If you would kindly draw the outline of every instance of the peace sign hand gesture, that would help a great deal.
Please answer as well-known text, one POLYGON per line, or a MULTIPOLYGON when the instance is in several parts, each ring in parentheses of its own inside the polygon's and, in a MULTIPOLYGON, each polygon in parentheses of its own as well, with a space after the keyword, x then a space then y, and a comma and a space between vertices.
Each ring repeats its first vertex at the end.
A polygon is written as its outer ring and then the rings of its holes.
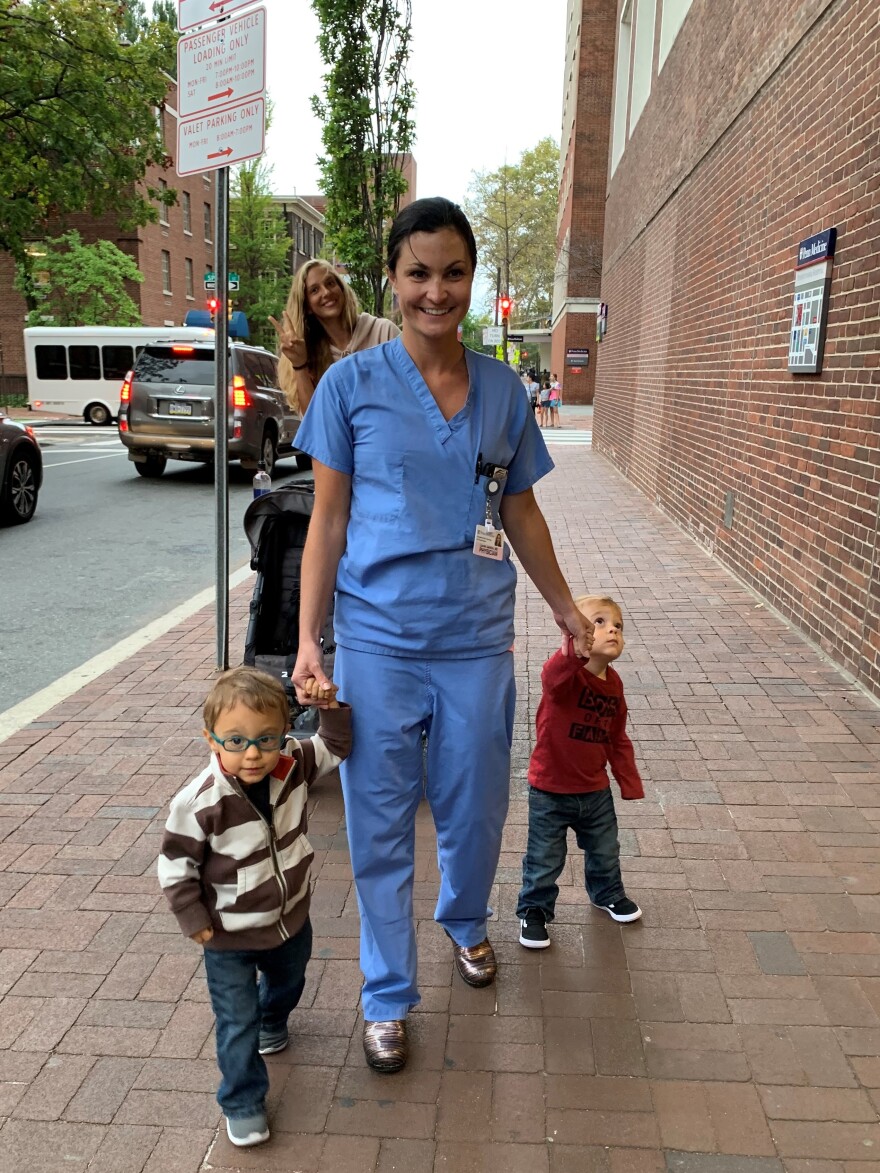
POLYGON ((309 357, 307 351, 305 340, 298 336, 291 318, 287 310, 282 313, 282 324, 269 314, 268 319, 274 327, 279 339, 281 352, 291 363, 295 367, 301 367, 306 365, 309 357))

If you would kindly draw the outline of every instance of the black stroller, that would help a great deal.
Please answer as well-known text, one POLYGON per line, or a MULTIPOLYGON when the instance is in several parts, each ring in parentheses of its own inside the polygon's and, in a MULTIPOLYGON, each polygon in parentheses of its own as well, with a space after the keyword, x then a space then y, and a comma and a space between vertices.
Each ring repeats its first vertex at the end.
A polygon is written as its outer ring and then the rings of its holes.
MULTIPOLYGON (((291 678, 298 650, 301 563, 303 550, 314 505, 314 482, 301 482, 274 490, 252 501, 244 514, 244 528, 252 548, 251 567, 258 572, 251 600, 243 663, 266 671, 281 681, 288 695, 293 734, 307 736, 317 731, 318 711, 313 707, 303 707, 297 702, 291 678)), ((335 647, 332 607, 322 635, 326 672, 332 676, 335 647)))

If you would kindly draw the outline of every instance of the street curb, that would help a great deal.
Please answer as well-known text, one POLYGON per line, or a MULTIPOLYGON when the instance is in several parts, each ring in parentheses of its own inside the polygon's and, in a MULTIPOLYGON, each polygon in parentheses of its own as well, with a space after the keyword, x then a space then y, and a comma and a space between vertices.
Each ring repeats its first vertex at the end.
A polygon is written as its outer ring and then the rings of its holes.
MULTIPOLYGON (((0 744, 104 673, 143 649, 170 630, 214 601, 216 589, 212 586, 200 592, 150 624, 90 659, 49 685, 0 714, 0 744)), ((242 583, 253 573, 248 561, 229 576, 230 591, 242 583)))

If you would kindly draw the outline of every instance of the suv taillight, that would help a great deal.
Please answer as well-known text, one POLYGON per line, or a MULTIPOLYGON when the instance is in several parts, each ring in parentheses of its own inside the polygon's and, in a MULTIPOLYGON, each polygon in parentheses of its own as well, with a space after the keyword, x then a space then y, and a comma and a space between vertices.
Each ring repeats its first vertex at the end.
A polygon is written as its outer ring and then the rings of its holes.
POLYGON ((233 406, 244 408, 251 406, 251 399, 247 391, 244 377, 240 375, 234 375, 232 382, 232 394, 233 406))
POLYGON ((133 371, 129 371, 126 375, 120 391, 120 403, 128 403, 131 398, 131 388, 133 376, 133 371))

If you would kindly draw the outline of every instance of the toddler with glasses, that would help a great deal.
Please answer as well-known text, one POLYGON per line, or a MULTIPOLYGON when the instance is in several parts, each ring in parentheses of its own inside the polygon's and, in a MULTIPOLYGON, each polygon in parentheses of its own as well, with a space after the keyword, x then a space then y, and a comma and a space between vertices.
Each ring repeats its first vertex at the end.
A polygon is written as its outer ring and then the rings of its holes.
POLYGON ((204 737, 212 749, 211 763, 171 800, 158 866, 159 881, 184 934, 203 947, 208 988, 215 1017, 217 1057, 222 1079, 217 1093, 231 1143, 244 1148, 269 1139, 265 1102, 269 1081, 263 1056, 288 1046, 288 1017, 302 995, 313 938, 309 918, 311 847, 306 837, 308 786, 338 766, 351 749, 351 712, 335 699, 335 686, 321 690, 313 679, 309 696, 320 705, 320 731, 310 739, 286 743, 289 726, 288 702, 283 686, 269 675, 249 667, 238 667, 220 674, 204 703, 204 737))

